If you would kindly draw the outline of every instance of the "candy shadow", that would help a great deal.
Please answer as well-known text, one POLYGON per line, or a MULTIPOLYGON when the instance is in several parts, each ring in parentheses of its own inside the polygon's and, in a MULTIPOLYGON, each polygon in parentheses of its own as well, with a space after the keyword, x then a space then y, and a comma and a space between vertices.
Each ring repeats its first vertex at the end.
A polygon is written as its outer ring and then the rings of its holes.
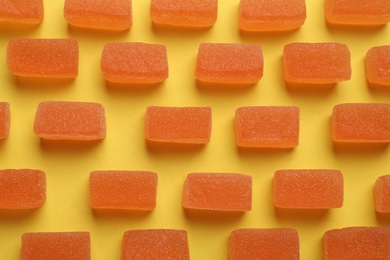
POLYGON ((353 154, 370 154, 381 153, 385 151, 388 148, 389 144, 387 143, 343 143, 333 142, 333 149, 336 154, 346 153, 353 154))
POLYGON ((91 209, 93 216, 98 219, 114 218, 125 219, 143 219, 151 215, 153 210, 135 210, 115 209, 91 209))
POLYGON ((76 140, 51 140, 40 138, 40 144, 42 148, 42 149, 46 150, 55 151, 68 151, 72 152, 81 150, 82 151, 92 149, 97 146, 100 145, 103 140, 90 140, 86 141, 80 140, 82 141, 76 140))
POLYGON ((375 211, 377 220, 381 225, 390 225, 390 213, 384 213, 375 211))
POLYGON ((203 33, 207 32, 211 30, 213 26, 207 27, 186 27, 167 25, 159 24, 152 22, 152 29, 154 33, 159 34, 176 34, 191 35, 195 33, 203 33))
POLYGON ((94 28, 80 27, 68 24, 67 26, 69 34, 78 37, 82 37, 87 38, 94 37, 98 38, 111 39, 111 41, 114 41, 115 37, 123 38, 124 37, 129 33, 131 28, 130 29, 120 30, 116 30, 102 29, 94 28))
POLYGON ((255 147, 243 147, 237 146, 237 150, 239 154, 244 156, 253 155, 257 155, 271 156, 279 154, 288 154, 294 152, 294 150, 297 148, 275 148, 255 147))
POLYGON ((285 85, 288 90, 288 91, 293 92, 321 92, 321 95, 332 92, 336 87, 338 83, 321 84, 301 83, 289 82, 285 81, 285 85))
POLYGON ((292 36, 300 31, 300 28, 296 28, 298 29, 294 29, 283 31, 251 31, 240 29, 239 30, 239 34, 241 38, 250 39, 257 39, 261 38, 263 40, 268 39, 272 39, 273 42, 276 39, 285 39, 291 36, 292 36))
POLYGON ((225 222, 228 222, 237 221, 244 216, 245 212, 225 211, 215 211, 203 210, 187 209, 183 209, 185 215, 187 219, 191 221, 202 222, 227 223, 225 222))
POLYGON ((106 87, 111 91, 119 92, 123 92, 130 91, 128 92, 135 91, 140 92, 144 91, 146 92, 151 91, 164 84, 162 82, 156 83, 123 83, 113 82, 105 80, 106 87))
POLYGON ((290 209, 280 208, 274 207, 274 210, 276 218, 281 219, 297 220, 301 220, 305 221, 310 220, 314 221, 321 220, 325 218, 329 215, 330 209, 290 209))
POLYGON ((11 36, 11 35, 16 37, 21 36, 28 37, 28 34, 33 32, 39 28, 41 24, 32 24, 16 23, 4 21, 0 22, 0 35, 7 34, 11 36))
POLYGON ((161 152, 168 153, 191 153, 199 151, 204 148, 206 144, 191 144, 171 143, 167 143, 155 142, 147 140, 146 141, 146 145, 149 152, 156 153, 163 153, 161 152))
POLYGON ((39 208, 36 209, 0 209, 0 221, 9 221, 14 222, 16 223, 24 220, 27 218, 31 218, 31 216, 39 212, 39 208))
POLYGON ((352 25, 334 24, 326 21, 325 20, 327 29, 332 33, 351 34, 356 34, 361 36, 361 34, 368 33, 376 33, 384 29, 386 25, 387 24, 379 25, 352 25))
POLYGON ((75 80, 75 78, 47 78, 31 77, 27 77, 15 76, 15 81, 18 87, 29 88, 37 90, 39 90, 56 89, 69 87, 75 80))
POLYGON ((215 92, 222 91, 220 92, 227 91, 231 92, 240 91, 244 91, 253 88, 257 83, 236 84, 215 83, 211 82, 206 82, 198 80, 196 80, 196 84, 199 90, 206 92, 206 91, 215 92))

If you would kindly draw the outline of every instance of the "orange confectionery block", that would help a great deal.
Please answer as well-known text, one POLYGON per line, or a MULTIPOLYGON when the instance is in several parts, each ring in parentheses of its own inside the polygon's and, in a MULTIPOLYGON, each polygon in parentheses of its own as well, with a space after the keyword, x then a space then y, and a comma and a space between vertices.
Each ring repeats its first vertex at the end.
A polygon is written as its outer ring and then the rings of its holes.
POLYGON ((369 50, 366 55, 365 63, 366 67, 366 74, 367 80, 370 85, 380 85, 390 87, 390 44, 385 46, 380 46, 374 47, 369 50))
POLYGON ((34 125, 34 132, 43 139, 58 140, 97 140, 105 138, 106 132, 105 113, 102 105, 97 103, 87 102, 50 101, 49 101, 39 103, 36 113, 34 125))
POLYGON ((270 259, 275 260, 299 260, 300 256, 299 247, 300 249, 298 232, 294 229, 290 228, 272 228, 270 229, 240 229, 232 231, 229 239, 228 250, 229 256, 229 260, 245 260, 249 259, 268 260, 270 259))
POLYGON ((341 81, 348 80, 351 78, 351 59, 349 49, 345 44, 328 42, 330 43, 294 43, 288 44, 284 47, 283 62, 284 78, 287 83, 325 84, 334 84, 341 81))
POLYGON ((240 29, 248 31, 283 31, 296 29, 303 25, 306 19, 306 7, 305 0, 274 0, 268 1, 260 0, 240 0, 239 25, 240 29))
POLYGON ((79 57, 78 44, 76 40, 68 39, 11 39, 8 45, 6 55, 6 62, 9 69, 15 76, 36 77, 65 78, 75 78, 78 74, 78 65, 79 57))
POLYGON ((293 148, 299 145, 299 140, 300 108, 293 106, 252 106, 250 107, 242 107, 237 109, 235 118, 236 140, 236 144, 241 147, 274 148, 293 148))
POLYGON ((24 233, 22 236, 22 245, 21 249, 20 260, 52 260, 56 259, 67 260, 91 260, 90 249, 90 236, 89 232, 37 232, 35 233, 24 233))
POLYGON ((274 205, 279 208, 312 209, 319 209, 340 208, 343 204, 343 177, 341 172, 337 170, 321 169, 319 170, 280 170, 275 172, 274 177, 274 205))
POLYGON ((325 0, 325 17, 327 22, 331 24, 346 25, 382 25, 390 22, 390 5, 388 0, 354 0, 352 5, 349 0, 325 0))
POLYGON ((6 169, 4 170, 0 170, 0 209, 32 209, 41 207, 44 203, 46 198, 46 180, 45 173, 39 170, 25 169, 6 169))
POLYGON ((65 0, 64 17, 68 24, 79 27, 117 31, 129 29, 132 25, 132 0, 65 0))
POLYGON ((156 173, 143 171, 95 171, 90 174, 90 203, 92 208, 97 209, 121 209, 144 210, 153 210, 156 206, 156 193, 158 178, 156 173))
POLYGON ((146 140, 155 142, 170 143, 199 144, 205 144, 210 141, 212 122, 211 118, 212 116, 212 112, 210 107, 167 107, 149 106, 146 112, 145 135, 146 140))
POLYGON ((390 104, 374 103, 346 103, 337 105, 333 108, 333 112, 331 122, 332 137, 334 142, 355 143, 390 143, 390 104))
POLYGON ((390 213, 390 175, 386 175, 378 178, 375 184, 374 191, 374 199, 376 211, 382 213, 390 213))
POLYGON ((154 23, 159 24, 175 26, 190 27, 210 27, 214 25, 217 19, 218 9, 218 0, 201 0, 203 1, 195 0, 151 0, 150 9, 150 13, 151 19, 154 23))
POLYGON ((10 128, 10 107, 9 103, 5 102, 0 102, 0 139, 4 139, 4 138, 8 137, 10 128))
POLYGON ((253 84, 259 81, 263 75, 263 59, 262 48, 256 44, 232 43, 202 43, 199 48, 195 73, 197 79, 204 82, 230 84, 253 84))
POLYGON ((101 66, 104 78, 108 81, 122 83, 158 83, 164 81, 168 76, 168 64, 166 47, 158 44, 149 44, 137 42, 124 42, 120 43, 112 43, 105 45, 102 53, 101 66))
POLYGON ((248 175, 234 173, 192 173, 187 175, 184 185, 183 194, 183 207, 186 209, 204 210, 217 211, 225 211, 235 212, 250 211, 252 207, 252 177, 248 175))
POLYGON ((122 253, 121 260, 142 259, 157 259, 166 260, 173 259, 188 260, 190 259, 187 232, 183 230, 157 229, 150 229, 148 230, 131 230, 124 233, 122 245, 122 253))
POLYGON ((329 230, 323 236, 323 250, 325 260, 338 260, 349 259, 374 260, 381 259, 386 260, 390 258, 390 227, 350 227, 346 228, 329 230))
POLYGON ((42 23, 44 16, 44 9, 43 0, 0 0, 0 22, 3 21, 19 23, 32 24, 38 24, 42 23))

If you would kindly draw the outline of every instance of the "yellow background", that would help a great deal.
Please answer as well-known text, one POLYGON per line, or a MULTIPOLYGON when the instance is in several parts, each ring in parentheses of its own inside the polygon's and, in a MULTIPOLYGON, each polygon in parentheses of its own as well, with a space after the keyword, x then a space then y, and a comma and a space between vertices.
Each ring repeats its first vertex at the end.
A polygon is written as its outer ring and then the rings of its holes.
POLYGON ((26 212, 4 210, 0 211, 0 259, 19 259, 21 235, 25 232, 48 231, 90 231, 92 259, 120 259, 122 235, 126 230, 160 228, 183 229, 188 231, 191 259, 227 259, 227 243, 230 232, 235 229, 289 227, 297 229, 300 237, 301 259, 322 259, 322 237, 325 230, 350 226, 389 226, 389 216, 380 216, 375 213, 373 201, 373 187, 377 177, 390 173, 390 149, 386 146, 360 147, 337 147, 332 144, 329 121, 334 104, 350 102, 390 102, 390 90, 372 90, 367 86, 364 69, 364 58, 368 49, 374 46, 390 44, 390 27, 361 28, 330 27, 325 23, 323 0, 306 0, 307 20, 300 29, 292 32, 247 34, 239 31, 238 24, 239 0, 219 0, 218 20, 211 29, 201 30, 156 28, 152 25, 149 14, 149 0, 133 0, 133 27, 127 32, 104 32, 68 27, 63 15, 64 0, 44 0, 45 14, 44 22, 38 26, 12 26, 0 23, 0 100, 11 104, 11 130, 8 138, 0 141, 0 168, 31 168, 45 170, 47 177, 47 200, 42 208, 26 212), (332 41, 348 44, 352 58, 352 79, 341 83, 332 89, 322 90, 301 90, 287 88, 283 80, 281 60, 284 45, 293 42, 321 42, 332 41), (73 81, 38 81, 18 79, 11 74, 5 64, 5 53, 8 40, 15 37, 36 38, 73 38, 79 42, 80 56, 79 76, 73 81), (198 86, 194 74, 198 45, 203 42, 240 42, 261 44, 264 55, 264 75, 259 83, 251 87, 236 89, 216 88, 210 89, 198 86), (277 170, 288 168, 329 168, 342 170, 345 182, 344 207, 325 211, 282 211, 274 209, 272 190, 273 173, 277 170), (187 215, 181 207, 181 192, 186 175, 191 172, 238 172, 253 176, 253 210, 239 215, 187 215), (101 50, 106 43, 123 41, 157 43, 167 45, 170 77, 163 83, 152 88, 115 88, 106 84, 101 74, 100 65, 101 50), (48 100, 89 101, 102 103, 106 109, 107 137, 101 142, 75 144, 41 141, 32 130, 37 103, 48 100), (234 113, 238 107, 250 105, 295 105, 301 108, 300 146, 291 150, 239 150, 235 144, 234 125, 234 113), (125 212, 94 212, 89 205, 88 179, 90 171, 103 169, 148 170, 158 173, 157 208, 148 213, 125 212), (213 111, 213 125, 211 142, 201 148, 179 149, 149 147, 143 138, 145 108, 150 105, 171 106, 211 106, 213 111))

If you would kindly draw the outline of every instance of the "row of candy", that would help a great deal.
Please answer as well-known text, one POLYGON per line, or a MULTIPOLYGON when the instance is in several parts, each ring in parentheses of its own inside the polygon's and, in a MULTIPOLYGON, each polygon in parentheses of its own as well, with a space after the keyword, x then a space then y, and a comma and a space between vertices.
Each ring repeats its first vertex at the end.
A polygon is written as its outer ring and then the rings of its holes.
MULTIPOLYGON (((255 31, 283 31, 296 29, 303 25, 306 19, 306 5, 305 0, 276 0, 270 1, 240 0, 239 13, 239 26, 242 30, 255 31)), ((132 0, 65 0, 64 9, 64 16, 67 23, 74 26, 110 30, 126 30, 132 27, 132 0)), ((217 20, 218 12, 218 0, 150 0, 150 18, 156 24, 186 27, 212 27, 217 20)), ((390 22, 390 8, 387 0, 361 0, 351 5, 348 0, 325 0, 324 6, 326 21, 331 24, 364 25, 382 25, 390 22)), ((0 20, 16 22, 39 24, 43 21, 44 13, 43 0, 31 0, 27 3, 15 0, 3 0, 3 7, 0 11, 0 20)))

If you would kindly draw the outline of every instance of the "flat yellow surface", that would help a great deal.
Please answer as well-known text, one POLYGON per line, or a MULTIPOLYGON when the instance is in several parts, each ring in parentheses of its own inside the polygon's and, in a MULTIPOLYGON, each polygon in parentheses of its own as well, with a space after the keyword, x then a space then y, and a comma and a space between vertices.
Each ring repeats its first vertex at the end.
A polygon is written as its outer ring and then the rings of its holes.
POLYGON ((122 235, 126 230, 163 228, 188 230, 191 259, 228 259, 227 243, 231 230, 242 228, 262 228, 291 227, 299 231, 301 259, 322 259, 322 236, 326 230, 350 226, 389 226, 390 217, 376 215, 373 202, 373 187, 377 177, 390 173, 390 151, 387 146, 339 147, 332 144, 330 132, 330 116, 334 105, 349 102, 390 102, 390 90, 371 90, 366 83, 364 68, 364 58, 368 49, 374 46, 390 44, 390 25, 372 28, 328 27, 324 19, 323 0, 307 0, 307 19, 304 25, 296 31, 277 33, 242 33, 238 27, 239 0, 219 0, 218 21, 211 29, 203 30, 157 28, 152 25, 149 14, 149 0, 133 0, 133 28, 124 32, 105 32, 68 27, 63 15, 64 0, 45 0, 45 21, 39 26, 12 26, 0 23, 0 100, 11 104, 11 130, 8 138, 0 141, 0 168, 31 168, 45 170, 47 177, 47 200, 42 208, 28 212, 0 210, 0 259, 20 259, 21 235, 25 232, 48 231, 90 231, 92 259, 120 259, 122 235), (333 41, 348 44, 352 58, 352 79, 341 83, 332 89, 322 90, 303 90, 287 88, 283 80, 281 59, 284 45, 293 42, 322 42, 333 41), (78 40, 80 52, 79 75, 74 81, 41 81, 18 79, 11 74, 5 63, 5 52, 8 40, 15 37, 34 38, 72 38, 78 40), (235 89, 201 87, 197 84, 194 74, 198 45, 203 42, 239 42, 261 44, 264 55, 264 75, 259 83, 251 87, 235 89), (276 170, 289 168, 305 169, 314 168, 340 169, 344 174, 345 196, 343 208, 325 211, 282 211, 274 209, 272 187, 273 175, 276 170), (187 215, 181 205, 181 195, 185 176, 191 172, 237 172, 253 176, 253 211, 237 215, 187 215), (101 142, 75 144, 41 141, 32 131, 35 113, 38 103, 46 100, 89 101, 102 103, 106 109, 107 137, 101 142), (104 82, 100 68, 101 51, 106 43, 123 41, 157 43, 167 46, 170 78, 158 86, 146 88, 115 88, 104 82), (251 150, 239 150, 235 144, 234 113, 238 107, 250 105, 295 105, 301 108, 300 143, 296 149, 286 150, 271 149, 251 150), (94 212, 89 205, 88 178, 91 171, 104 169, 147 170, 158 173, 157 208, 151 212, 94 212), (148 146, 144 139, 144 118, 146 107, 151 105, 172 106, 211 106, 213 113, 213 125, 211 142, 203 147, 184 149, 174 149, 148 146))

